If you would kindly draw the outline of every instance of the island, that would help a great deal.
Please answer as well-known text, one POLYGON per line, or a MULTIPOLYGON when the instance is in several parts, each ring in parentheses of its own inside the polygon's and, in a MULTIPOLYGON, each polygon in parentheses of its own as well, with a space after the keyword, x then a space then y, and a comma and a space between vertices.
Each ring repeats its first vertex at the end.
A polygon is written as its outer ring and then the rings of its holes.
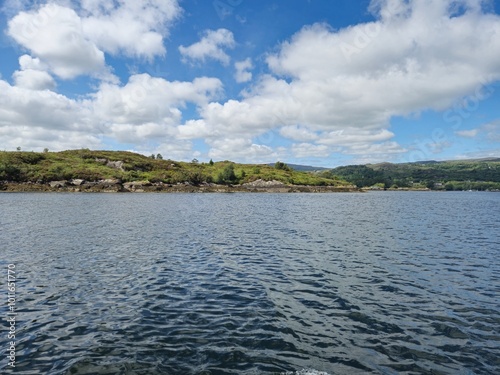
POLYGON ((159 154, 149 156, 125 151, 98 151, 85 149, 55 152, 0 151, 0 191, 5 192, 276 192, 280 193, 299 192, 357 192, 377 190, 392 190, 450 191, 457 190, 500 191, 500 158, 446 161, 426 161, 400 164, 386 163, 343 166, 331 169, 290 165, 280 161, 270 164, 241 164, 226 160, 203 162, 194 159, 190 162, 165 159, 159 154))
POLYGON ((195 159, 190 162, 183 162, 163 159, 160 154, 148 156, 126 151, 94 151, 84 149, 58 152, 25 152, 21 151, 9 152, 0 152, 0 191, 9 192, 186 192, 277 192, 281 193, 296 192, 345 192, 360 191, 356 186, 336 176, 325 176, 311 172, 294 170, 282 162, 277 162, 273 165, 263 164, 240 164, 229 161, 224 161, 201 163, 195 159))

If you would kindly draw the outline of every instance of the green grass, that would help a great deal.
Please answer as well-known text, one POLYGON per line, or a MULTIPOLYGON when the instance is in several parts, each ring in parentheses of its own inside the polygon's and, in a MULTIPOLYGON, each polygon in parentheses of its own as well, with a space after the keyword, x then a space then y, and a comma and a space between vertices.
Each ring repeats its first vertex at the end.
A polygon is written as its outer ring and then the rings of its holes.
POLYGON ((96 181, 104 179, 119 179, 124 182, 139 181, 161 182, 171 184, 189 182, 193 184, 208 182, 216 182, 229 164, 233 165, 236 178, 233 184, 241 184, 261 179, 266 181, 275 180, 288 184, 299 185, 326 186, 350 186, 347 182, 335 176, 323 177, 312 173, 278 169, 268 165, 240 164, 224 161, 212 163, 193 163, 154 159, 139 154, 122 151, 92 151, 83 149, 58 152, 39 153, 35 152, 0 152, 0 181, 31 182, 46 183, 50 181, 78 179, 83 179, 87 181, 96 181), (107 161, 115 162, 119 160, 123 162, 122 170, 107 165, 107 161))

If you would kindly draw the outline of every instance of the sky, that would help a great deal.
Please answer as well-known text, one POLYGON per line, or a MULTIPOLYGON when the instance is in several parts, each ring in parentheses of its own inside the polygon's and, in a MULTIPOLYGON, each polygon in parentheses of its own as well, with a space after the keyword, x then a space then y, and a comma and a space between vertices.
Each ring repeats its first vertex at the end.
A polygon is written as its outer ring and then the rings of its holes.
POLYGON ((65 0, 55 1, 3 0, 0 4, 0 149, 33 151, 79 149, 133 151, 147 155, 158 154, 173 160, 229 160, 245 163, 271 163, 277 161, 323 167, 367 163, 500 157, 500 0, 89 0, 65 0))

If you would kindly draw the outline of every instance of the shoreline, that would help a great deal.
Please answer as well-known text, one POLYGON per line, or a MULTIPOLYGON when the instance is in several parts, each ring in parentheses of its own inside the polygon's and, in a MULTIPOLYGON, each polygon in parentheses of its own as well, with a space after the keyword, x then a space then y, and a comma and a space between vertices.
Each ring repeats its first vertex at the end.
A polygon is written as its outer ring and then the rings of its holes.
POLYGON ((255 185, 249 184, 237 185, 202 184, 197 186, 188 184, 173 184, 139 182, 122 183, 118 181, 105 181, 75 184, 64 181, 58 181, 44 184, 40 183, 26 183, 6 182, 0 183, 0 193, 30 192, 51 193, 57 192, 66 193, 234 193, 238 192, 249 193, 335 193, 362 192, 362 190, 354 187, 295 185, 278 184, 270 185, 255 185))

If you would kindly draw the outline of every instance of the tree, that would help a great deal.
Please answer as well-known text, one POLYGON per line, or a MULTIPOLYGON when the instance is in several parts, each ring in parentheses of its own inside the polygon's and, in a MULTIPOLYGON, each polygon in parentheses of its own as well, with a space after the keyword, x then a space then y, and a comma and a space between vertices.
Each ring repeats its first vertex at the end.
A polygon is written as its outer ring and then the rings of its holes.
POLYGON ((159 153, 156 155, 156 159, 159 160, 163 160, 163 158, 161 154, 159 153))
POLYGON ((211 159, 210 158, 209 165, 211 166, 215 165, 214 164, 213 160, 211 159))
POLYGON ((278 170, 291 171, 291 168, 286 164, 280 161, 277 161, 275 164, 274 168, 278 170))
POLYGON ((49 149, 48 148, 44 148, 43 152, 46 153, 50 152, 49 151, 49 149))
POLYGON ((197 186, 201 184, 205 181, 207 180, 207 178, 203 173, 201 170, 197 169, 197 170, 187 172, 186 179, 186 181, 193 185, 197 186))
POLYGON ((155 159, 155 155, 153 153, 150 157, 151 159, 155 159))
POLYGON ((234 171, 234 166, 232 163, 227 165, 221 173, 220 172, 217 179, 217 183, 222 184, 230 184, 234 183, 238 180, 234 171))
POLYGON ((193 164, 198 164, 199 161, 197 160, 199 159, 193 158, 192 161, 193 164))
POLYGON ((17 147, 16 148, 17 151, 21 151, 21 147, 19 146, 17 147))

